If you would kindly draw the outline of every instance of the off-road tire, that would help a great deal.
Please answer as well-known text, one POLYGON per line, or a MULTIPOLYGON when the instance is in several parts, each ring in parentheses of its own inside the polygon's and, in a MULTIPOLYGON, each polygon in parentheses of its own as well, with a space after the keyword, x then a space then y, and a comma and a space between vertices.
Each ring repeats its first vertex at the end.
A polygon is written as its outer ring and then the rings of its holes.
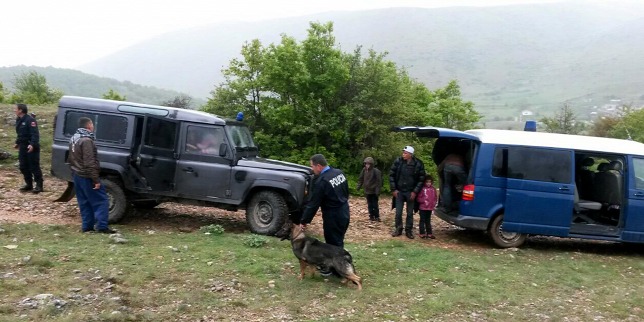
POLYGON ((288 209, 285 198, 279 193, 272 191, 260 191, 251 198, 246 210, 246 219, 251 231, 256 234, 269 235, 274 235, 279 231, 280 231, 288 218, 288 209))
POLYGON ((495 245, 501 248, 519 247, 525 242, 526 238, 526 234, 518 233, 503 232, 502 227, 504 214, 499 214, 501 215, 496 216, 490 225, 488 231, 495 245))
POLYGON ((105 187, 109 202, 109 211, 108 222, 111 224, 119 222, 125 215, 128 210, 128 201, 126 197, 122 187, 115 181, 111 179, 105 178, 101 178, 101 184, 105 187))

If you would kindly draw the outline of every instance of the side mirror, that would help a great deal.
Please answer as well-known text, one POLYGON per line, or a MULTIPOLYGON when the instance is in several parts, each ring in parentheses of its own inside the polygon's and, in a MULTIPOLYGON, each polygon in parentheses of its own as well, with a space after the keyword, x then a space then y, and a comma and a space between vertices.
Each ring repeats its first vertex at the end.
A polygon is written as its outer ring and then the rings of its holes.
POLYGON ((219 149, 219 156, 222 157, 226 157, 227 153, 227 144, 225 143, 221 143, 219 149))

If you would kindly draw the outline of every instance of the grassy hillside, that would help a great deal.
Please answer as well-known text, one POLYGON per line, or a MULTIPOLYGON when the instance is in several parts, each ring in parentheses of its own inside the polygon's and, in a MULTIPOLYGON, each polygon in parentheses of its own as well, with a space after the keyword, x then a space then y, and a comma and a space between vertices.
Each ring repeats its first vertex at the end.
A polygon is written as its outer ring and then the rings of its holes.
MULTIPOLYGON (((135 84, 129 81, 119 81, 114 79, 92 75, 75 70, 50 67, 24 66, 15 66, 11 67, 0 67, 0 81, 11 90, 16 75, 19 75, 24 72, 33 70, 45 76, 50 86, 56 88, 60 89, 67 95, 101 98, 103 94, 112 89, 125 97, 130 101, 151 104, 158 104, 182 94, 176 91, 163 89, 151 86, 147 86, 135 84)), ((204 100, 197 100, 192 102, 195 107, 204 103, 204 100)))
POLYGON ((253 23, 228 23, 181 31, 160 36, 81 67, 92 73, 185 91, 200 97, 208 96, 214 85, 222 80, 221 70, 238 52, 245 41, 258 38, 266 44, 278 41, 282 32, 300 39, 305 37, 309 21, 334 21, 336 40, 344 51, 350 52, 358 45, 389 53, 389 58, 408 70, 412 76, 424 82, 431 88, 443 87, 450 79, 459 79, 465 98, 474 101, 478 109, 489 119, 516 117, 521 110, 529 109, 540 115, 548 115, 565 101, 570 101, 582 114, 587 104, 602 105, 609 97, 644 105, 644 80, 638 76, 644 74, 644 66, 639 61, 644 54, 644 3, 621 1, 613 5, 590 2, 570 2, 477 8, 463 7, 434 9, 400 8, 354 12, 335 12, 310 16, 253 23))

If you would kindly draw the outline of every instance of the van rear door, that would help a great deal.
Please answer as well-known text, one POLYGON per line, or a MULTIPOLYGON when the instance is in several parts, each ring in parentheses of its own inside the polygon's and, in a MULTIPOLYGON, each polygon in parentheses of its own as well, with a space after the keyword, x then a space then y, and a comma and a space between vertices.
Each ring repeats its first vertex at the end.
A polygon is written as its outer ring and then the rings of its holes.
POLYGON ((513 146, 497 149, 496 153, 503 153, 504 165, 507 179, 504 221, 502 227, 503 231, 558 236, 568 236, 572 218, 574 202, 574 182, 573 178, 574 164, 574 152, 571 150, 513 146))
MULTIPOLYGON (((414 132, 418 137, 433 138, 450 138, 461 141, 460 140, 479 143, 481 141, 477 136, 457 130, 437 127, 423 127, 408 126, 404 127, 398 127, 394 129, 397 132, 414 132)), ((436 165, 440 164, 447 154, 455 152, 452 150, 457 147, 454 146, 454 140, 449 140, 445 141, 437 141, 432 152, 432 159, 436 165)))

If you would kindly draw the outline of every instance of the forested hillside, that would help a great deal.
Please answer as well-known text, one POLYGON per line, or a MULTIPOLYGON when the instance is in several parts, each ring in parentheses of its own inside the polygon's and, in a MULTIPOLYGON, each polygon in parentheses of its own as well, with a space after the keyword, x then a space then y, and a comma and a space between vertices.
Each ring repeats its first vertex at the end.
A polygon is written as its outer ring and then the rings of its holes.
MULTIPOLYGON (((4 85, 5 88, 11 89, 16 76, 25 72, 34 71, 41 75, 45 76, 50 87, 61 90, 66 95, 73 95, 100 98, 111 89, 120 94, 125 96, 127 100, 137 102, 151 104, 160 104, 161 102, 169 100, 182 94, 178 92, 150 86, 145 86, 133 83, 129 81, 119 81, 114 79, 92 75, 75 70, 50 67, 24 66, 15 66, 13 67, 0 67, 0 80, 4 85)), ((203 100, 194 102, 193 107, 196 107, 204 102, 203 100)))
POLYGON ((301 40, 310 21, 333 21, 337 42, 343 51, 353 51, 358 45, 381 52, 388 52, 388 58, 406 69, 410 75, 432 88, 444 87, 451 79, 458 79, 465 99, 473 101, 478 109, 487 119, 514 116, 524 109, 530 109, 538 113, 552 112, 565 101, 570 101, 575 109, 601 104, 612 97, 638 105, 644 103, 644 67, 638 57, 644 57, 644 3, 628 1, 609 3, 568 1, 557 3, 486 7, 461 7, 434 9, 400 8, 353 12, 335 12, 310 16, 253 23, 227 23, 170 33, 139 44, 81 67, 81 69, 96 74, 189 92, 198 97, 206 97, 223 78, 221 71, 233 57, 238 57, 244 42, 259 38, 265 44, 279 41, 280 34, 287 34, 301 40))

